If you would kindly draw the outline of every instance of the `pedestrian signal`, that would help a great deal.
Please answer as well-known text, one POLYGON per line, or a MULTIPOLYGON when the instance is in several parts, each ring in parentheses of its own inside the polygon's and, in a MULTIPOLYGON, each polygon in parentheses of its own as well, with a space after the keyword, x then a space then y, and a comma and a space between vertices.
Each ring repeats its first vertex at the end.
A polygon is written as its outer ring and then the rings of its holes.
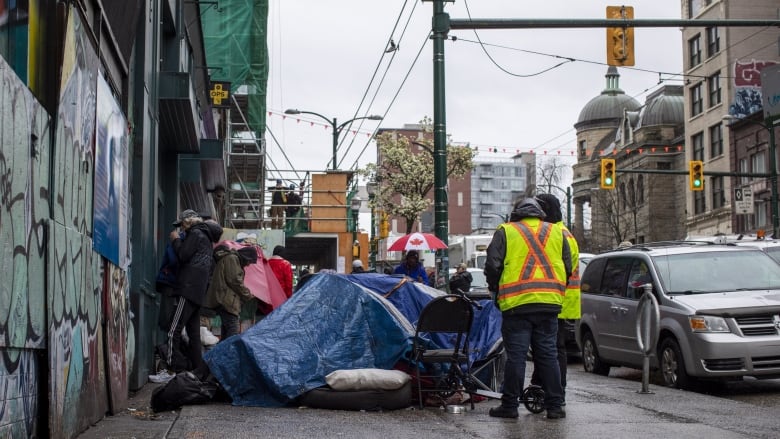
POLYGON ((704 165, 702 161, 689 161, 689 184, 690 190, 695 191, 702 191, 704 187, 703 172, 704 165))
POLYGON ((606 159, 601 159, 601 172, 600 187, 603 189, 615 189, 615 173, 616 169, 615 164, 615 159, 608 158, 606 159))
MULTIPOLYGON (((607 27, 606 32, 607 64, 611 66, 634 66, 634 27, 619 26, 617 27, 607 27)), ((616 20, 624 20, 633 19, 633 7, 629 6, 607 6, 607 19, 616 20)))

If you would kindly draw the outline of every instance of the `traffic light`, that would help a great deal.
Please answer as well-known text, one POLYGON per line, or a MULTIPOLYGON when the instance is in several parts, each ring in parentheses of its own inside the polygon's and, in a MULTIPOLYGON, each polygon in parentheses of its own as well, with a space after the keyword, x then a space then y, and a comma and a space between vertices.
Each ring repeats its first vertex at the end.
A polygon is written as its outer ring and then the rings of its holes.
POLYGON ((702 161, 698 161, 694 160, 689 162, 689 184, 690 190, 695 191, 702 191, 704 188, 704 177, 703 172, 704 166, 702 161))
MULTIPOLYGON (((607 27, 606 32, 607 64, 611 66, 634 66, 634 28, 621 26, 619 27, 607 27)), ((629 6, 607 6, 607 19, 621 20, 633 19, 633 7, 629 6)))
POLYGON ((600 187, 603 189, 615 189, 615 159, 607 158, 601 160, 601 172, 600 187))
POLYGON ((389 223, 387 214, 384 212, 380 212, 379 236, 380 239, 386 239, 389 235, 389 223))

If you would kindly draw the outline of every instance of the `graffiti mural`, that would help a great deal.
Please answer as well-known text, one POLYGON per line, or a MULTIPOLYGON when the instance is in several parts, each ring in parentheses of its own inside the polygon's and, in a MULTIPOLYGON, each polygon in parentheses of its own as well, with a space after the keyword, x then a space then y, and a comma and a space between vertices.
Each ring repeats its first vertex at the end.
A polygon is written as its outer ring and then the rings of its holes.
POLYGON ((73 437, 101 418, 108 411, 102 305, 102 258, 94 252, 91 238, 97 74, 99 61, 76 8, 70 7, 64 37, 62 74, 52 164, 52 221, 48 229, 47 258, 47 284, 49 399, 49 436, 54 437, 73 437))
POLYGON ((38 401, 46 400, 45 395, 40 395, 41 388, 37 384, 40 364, 35 351, 16 349, 4 349, 3 353, 12 353, 17 359, 13 369, 9 369, 6 361, 0 362, 0 375, 6 377, 0 381, 0 395, 5 395, 0 401, 0 437, 9 438, 38 437, 37 427, 38 401), (15 395, 16 397, 8 398, 7 395, 15 395))
POLYGON ((104 335, 101 324, 102 308, 101 296, 103 275, 100 256, 92 250, 92 243, 90 239, 74 230, 55 223, 50 223, 49 234, 48 288, 49 336, 49 370, 50 376, 49 427, 51 437, 73 437, 101 418, 108 410, 106 390, 106 373, 104 365, 104 335))
POLYGON ((128 305, 129 283, 125 272, 109 262, 106 262, 108 275, 106 292, 108 296, 105 301, 106 307, 105 312, 106 318, 106 345, 108 362, 107 366, 109 385, 109 401, 112 414, 117 414, 127 407, 128 401, 128 373, 125 350, 128 327, 128 315, 127 311, 128 305))
POLYGON ((764 67, 777 64, 775 61, 762 61, 752 60, 748 62, 735 61, 733 77, 734 81, 735 95, 733 101, 729 107, 729 114, 739 118, 743 118, 762 110, 761 71, 764 67))
POLYGON ((0 437, 27 437, 36 435, 36 419, 40 404, 47 402, 46 391, 38 381, 37 371, 46 365, 40 363, 42 350, 47 347, 45 320, 45 227, 49 212, 49 171, 51 127, 48 115, 7 63, 0 57, 0 280, 0 397, 0 437))

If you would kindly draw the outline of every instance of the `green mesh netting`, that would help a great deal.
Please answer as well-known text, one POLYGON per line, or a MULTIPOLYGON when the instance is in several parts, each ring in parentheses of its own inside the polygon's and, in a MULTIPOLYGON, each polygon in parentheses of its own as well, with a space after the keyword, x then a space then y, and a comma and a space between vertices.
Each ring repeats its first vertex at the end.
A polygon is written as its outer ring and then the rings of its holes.
POLYGON ((265 131, 265 113, 268 72, 267 31, 268 0, 220 0, 217 8, 204 4, 200 6, 207 63, 212 70, 211 79, 231 82, 231 90, 234 94, 242 84, 247 86, 248 96, 246 115, 251 130, 260 138, 265 131))

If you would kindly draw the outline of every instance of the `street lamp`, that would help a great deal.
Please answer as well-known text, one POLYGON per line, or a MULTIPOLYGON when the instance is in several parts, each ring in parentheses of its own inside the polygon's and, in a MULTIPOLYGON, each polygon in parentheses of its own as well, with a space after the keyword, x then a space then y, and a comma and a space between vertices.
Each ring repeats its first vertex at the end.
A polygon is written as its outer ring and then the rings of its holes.
POLYGON ((778 232, 780 229, 780 215, 778 212, 778 176, 776 150, 775 131, 777 120, 770 118, 765 119, 765 124, 748 118, 738 117, 729 114, 722 117, 723 121, 740 122, 745 122, 754 124, 762 127, 768 131, 769 137, 768 150, 769 148, 769 167, 771 198, 770 202, 772 221, 772 238, 778 238, 778 232))
POLYGON ((376 254, 377 250, 376 241, 375 207, 374 202, 378 188, 378 183, 373 179, 366 183, 366 188, 369 199, 369 205, 371 210, 370 229, 370 244, 369 267, 370 271, 375 271, 376 261, 376 254))
POLYGON ((332 163, 332 169, 336 171, 337 167, 336 153, 338 145, 338 138, 343 129, 353 121, 364 119, 371 120, 382 120, 384 117, 377 115, 373 115, 353 118, 339 125, 338 126, 336 118, 330 119, 320 114, 315 112, 292 109, 285 110, 285 114, 293 115, 304 114, 310 114, 321 118, 329 123, 332 129, 333 144, 332 146, 333 150, 332 163))
POLYGON ((358 222, 358 216, 362 203, 362 199, 357 196, 353 196, 350 203, 350 210, 351 208, 353 227, 352 226, 353 238, 353 258, 360 258, 360 249, 359 242, 357 238, 358 222))

